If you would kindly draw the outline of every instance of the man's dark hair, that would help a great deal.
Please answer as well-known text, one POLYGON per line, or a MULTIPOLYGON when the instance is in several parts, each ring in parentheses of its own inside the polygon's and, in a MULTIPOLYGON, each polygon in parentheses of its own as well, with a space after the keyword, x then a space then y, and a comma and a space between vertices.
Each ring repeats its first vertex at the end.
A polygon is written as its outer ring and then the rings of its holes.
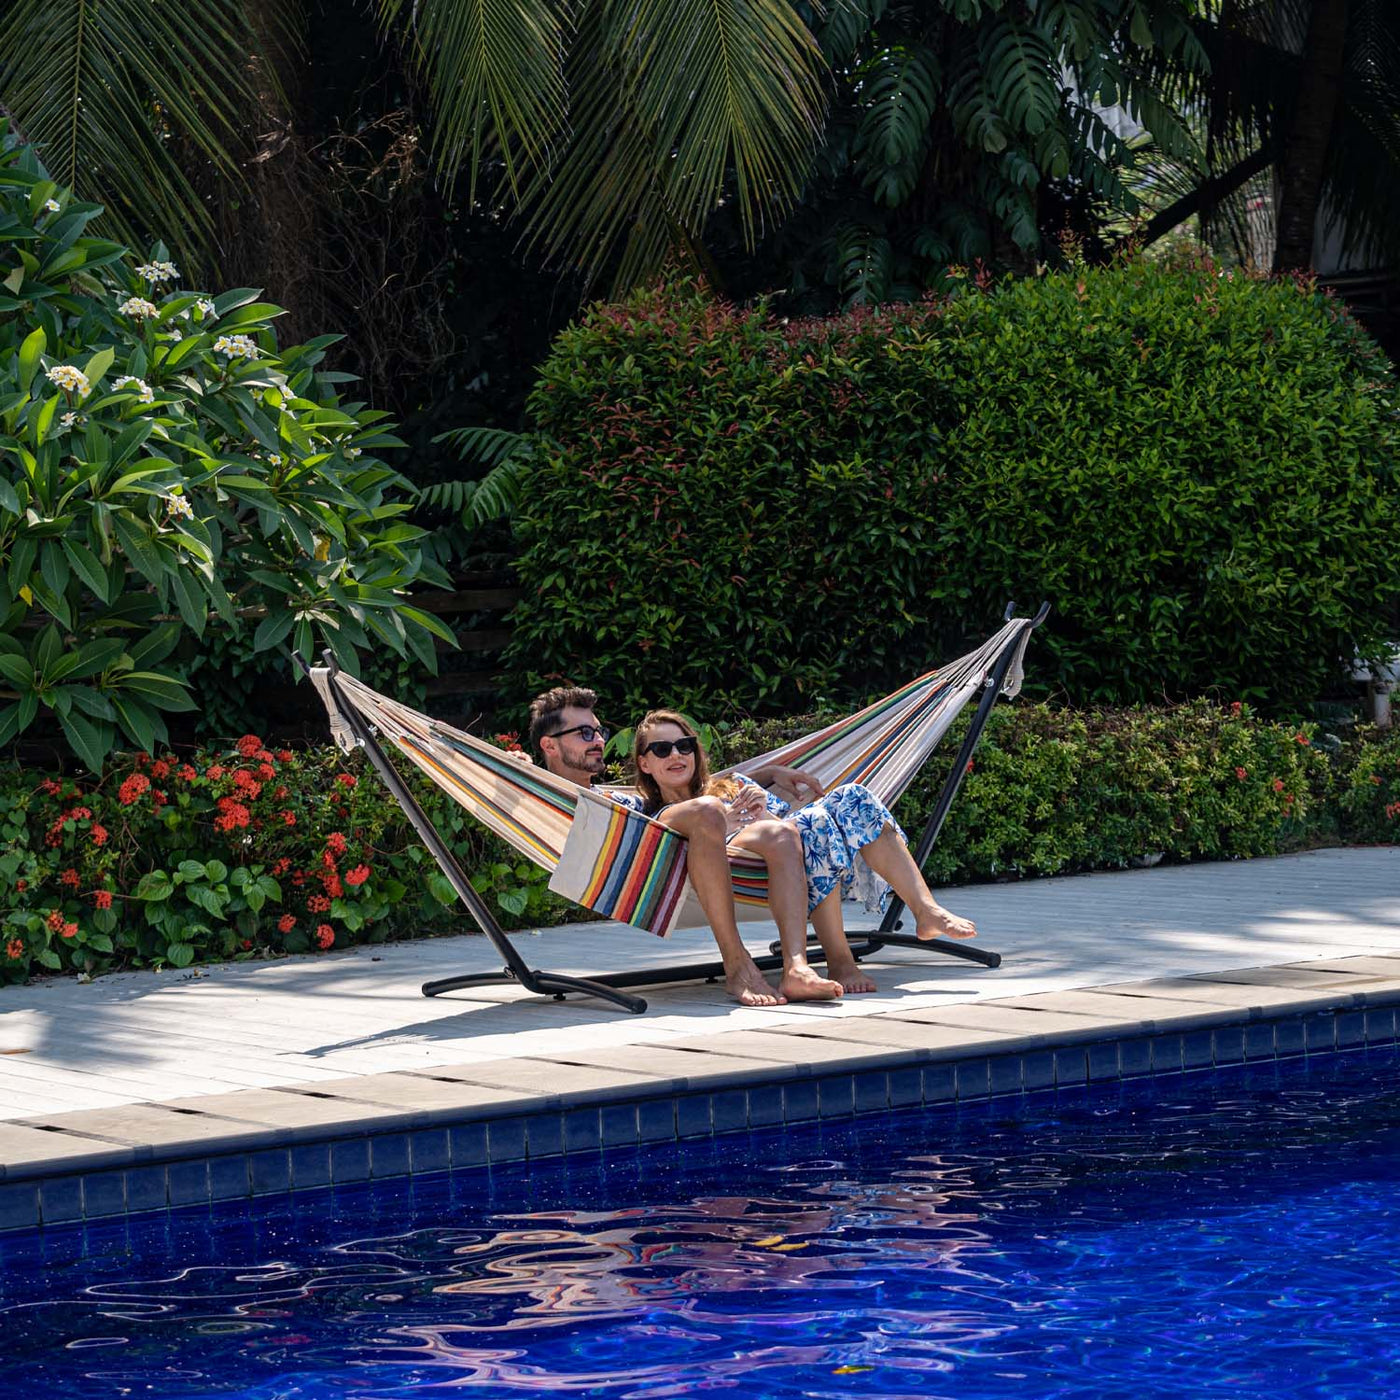
POLYGON ((539 740, 552 733, 556 726, 558 716, 563 709, 570 707, 592 710, 597 706, 597 694, 590 689, 573 686, 558 686, 535 697, 530 706, 528 739, 530 746, 538 752, 540 748, 539 740))

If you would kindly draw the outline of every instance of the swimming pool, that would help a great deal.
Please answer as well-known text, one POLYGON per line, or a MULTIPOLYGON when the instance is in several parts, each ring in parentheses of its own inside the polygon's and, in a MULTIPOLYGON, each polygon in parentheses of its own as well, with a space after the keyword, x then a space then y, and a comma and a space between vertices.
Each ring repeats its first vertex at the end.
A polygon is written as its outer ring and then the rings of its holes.
POLYGON ((0 1394, 42 1397, 238 1397, 243 1400, 393 1399, 466 1391, 485 1398, 539 1392, 638 1400, 714 1391, 764 1397, 1340 1396, 1393 1394, 1400 1374, 1400 1280, 1394 1263, 1400 1224, 1400 1053, 1392 1047, 813 1125, 348 1188, 0 1237, 0 1394))

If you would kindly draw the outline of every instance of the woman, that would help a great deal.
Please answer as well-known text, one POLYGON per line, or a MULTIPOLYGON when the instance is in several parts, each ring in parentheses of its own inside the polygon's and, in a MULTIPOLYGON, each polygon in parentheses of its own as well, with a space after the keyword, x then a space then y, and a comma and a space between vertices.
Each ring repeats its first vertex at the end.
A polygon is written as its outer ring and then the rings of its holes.
POLYGON ((692 726, 678 713, 664 710, 647 713, 634 733, 634 760, 643 810, 653 815, 668 804, 705 793, 719 796, 728 806, 730 850, 758 850, 767 843, 766 822, 777 821, 800 834, 806 878, 808 915, 825 954, 828 974, 848 992, 874 992, 875 984, 857 964, 846 939, 841 906, 842 894, 855 886, 869 903, 883 905, 892 886, 914 916, 918 938, 972 938, 976 931, 971 921, 953 915, 938 904, 907 848, 905 835, 888 809, 862 784, 845 784, 823 795, 811 776, 803 775, 818 796, 797 809, 744 776, 710 780, 706 755, 692 726))
MULTIPOLYGON (((844 986, 834 978, 821 976, 807 961, 806 879, 801 842, 795 831, 770 823, 771 830, 748 829, 746 847, 761 855, 768 866, 768 903, 778 930, 784 969, 777 993, 788 1001, 830 1000, 842 996, 844 986)), ((634 759, 639 797, 627 799, 613 796, 649 816, 661 816, 670 805, 701 798, 718 803, 703 792, 709 780, 708 761, 696 734, 684 717, 670 710, 648 712, 639 725, 634 738, 634 759)), ((803 776, 786 769, 774 769, 800 783, 803 776)), ((732 830, 726 842, 732 850, 736 844, 732 830)), ((726 827, 736 827, 726 808, 726 827)))

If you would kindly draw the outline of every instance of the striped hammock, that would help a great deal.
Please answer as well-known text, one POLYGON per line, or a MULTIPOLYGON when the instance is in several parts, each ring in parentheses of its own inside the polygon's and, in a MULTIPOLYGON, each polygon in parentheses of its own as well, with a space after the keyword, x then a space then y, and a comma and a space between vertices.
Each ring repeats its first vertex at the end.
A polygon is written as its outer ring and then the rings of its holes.
MULTIPOLYGON (((537 766, 522 763, 492 745, 382 695, 342 671, 335 676, 336 691, 382 737, 473 816, 527 858, 553 873, 549 888, 605 916, 666 936, 675 927, 706 923, 686 881, 685 840, 660 823, 610 801, 606 792, 632 789, 586 790, 537 766)), ((801 768, 829 788, 852 782, 864 783, 886 804, 894 803, 968 701, 981 690, 996 660, 1008 645, 1016 648, 1002 693, 1013 697, 1021 687, 1023 654, 1033 625, 1030 619, 1014 619, 971 654, 923 676, 855 714, 724 771, 743 774, 772 763, 801 768)), ((734 854, 730 860, 736 904, 766 908, 767 872, 761 859, 734 854)), ((337 704, 326 668, 315 668, 311 678, 328 710, 335 741, 348 752, 356 741, 337 704)))

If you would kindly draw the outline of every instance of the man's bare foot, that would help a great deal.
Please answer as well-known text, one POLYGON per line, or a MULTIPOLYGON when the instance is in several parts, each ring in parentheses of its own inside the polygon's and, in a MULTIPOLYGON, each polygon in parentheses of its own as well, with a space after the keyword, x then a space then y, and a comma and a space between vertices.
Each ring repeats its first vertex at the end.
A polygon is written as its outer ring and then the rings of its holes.
POLYGON ((926 915, 918 918, 916 926, 916 935, 921 941, 942 937, 953 939, 970 939, 976 935, 976 927, 972 921, 955 915, 935 903, 926 915))
POLYGON ((820 976, 809 964, 785 970, 779 984, 779 993, 790 1001, 835 1000, 843 994, 841 982, 820 976))
POLYGON ((853 958, 837 960, 827 959, 826 968, 828 976, 840 983, 845 993, 850 994, 870 993, 878 990, 876 983, 859 965, 853 958))
POLYGON ((770 1007, 784 1004, 786 999, 781 990, 776 993, 751 960, 747 966, 727 975, 725 981, 726 990, 740 1005, 748 1007, 770 1007))

